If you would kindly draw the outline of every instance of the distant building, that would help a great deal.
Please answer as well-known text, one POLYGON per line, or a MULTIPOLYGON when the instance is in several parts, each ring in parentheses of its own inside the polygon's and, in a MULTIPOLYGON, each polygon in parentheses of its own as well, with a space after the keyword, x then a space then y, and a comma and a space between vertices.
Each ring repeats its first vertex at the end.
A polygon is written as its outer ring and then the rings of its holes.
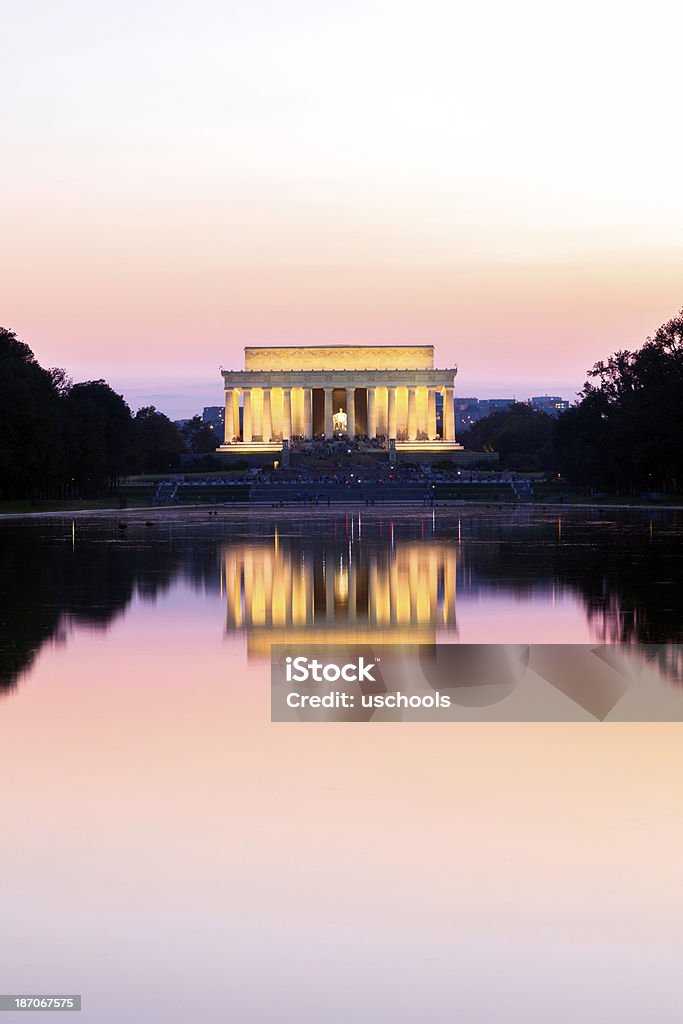
POLYGON ((202 421, 203 423, 212 427, 221 438, 223 434, 223 430, 225 411, 223 406, 211 406, 203 408, 202 421))
POLYGON ((529 403, 534 410, 544 412, 549 415, 554 416, 558 416, 563 412, 569 409, 570 403, 559 396, 536 396, 531 398, 529 403))
POLYGON ((503 398, 481 399, 474 397, 458 397, 455 401, 455 410, 456 432, 466 431, 479 420, 497 411, 506 410, 515 403, 516 398, 503 398))

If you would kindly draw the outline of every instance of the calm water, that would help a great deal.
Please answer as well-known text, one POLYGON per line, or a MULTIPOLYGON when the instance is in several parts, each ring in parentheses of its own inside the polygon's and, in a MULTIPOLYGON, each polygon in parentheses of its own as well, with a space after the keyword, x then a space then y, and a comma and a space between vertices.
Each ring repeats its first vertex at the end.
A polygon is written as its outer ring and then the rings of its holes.
POLYGON ((680 954, 683 726, 669 725, 278 726, 269 724, 269 645, 284 640, 522 642, 683 642, 683 518, 676 514, 417 509, 410 512, 152 512, 110 516, 61 517, 1 522, 0 819, 2 991, 83 993, 82 1022, 217 1021, 547 1021, 596 1020, 643 1021, 679 1021, 677 971, 680 954))

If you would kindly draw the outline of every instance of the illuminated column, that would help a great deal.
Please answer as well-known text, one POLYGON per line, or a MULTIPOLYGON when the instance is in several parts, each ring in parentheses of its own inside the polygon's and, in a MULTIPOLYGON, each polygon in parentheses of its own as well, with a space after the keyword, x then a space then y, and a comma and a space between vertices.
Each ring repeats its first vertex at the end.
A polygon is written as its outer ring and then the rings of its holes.
POLYGON ((444 440, 449 441, 455 441, 454 412, 454 396, 452 387, 446 387, 444 391, 443 416, 444 428, 444 440))
POLYGON ((354 438, 356 433, 355 418, 355 387, 346 387, 346 403, 347 425, 347 433, 350 438, 354 438))
POLYGON ((417 426, 416 403, 416 388, 411 385, 408 389, 408 404, 407 427, 407 434, 409 442, 416 440, 417 426))
POLYGON ((434 388, 429 388, 428 393, 428 421, 427 430, 429 441, 436 437, 437 430, 436 425, 436 393, 434 388))
POLYGON ((388 435, 389 439, 396 439, 397 435, 397 423, 396 400, 396 387, 388 387, 388 435))
POLYGON ((429 440, 431 437, 429 417, 429 400, 430 388, 421 386, 416 389, 417 419, 418 437, 429 440))
POLYGON ((333 420, 333 389, 330 387, 324 387, 324 436, 328 439, 332 439, 334 435, 333 420))
POLYGON ((263 388, 262 424, 261 434, 263 442, 270 442, 272 438, 272 423, 271 400, 271 388, 263 388))
POLYGON ((235 434, 235 430, 233 410, 234 405, 233 398, 235 394, 234 389, 230 388, 225 390, 225 408, 224 431, 224 443, 228 444, 233 441, 235 434))
POLYGON ((376 410, 376 427, 378 436, 387 438, 388 434, 388 409, 387 388, 382 386, 376 389, 376 400, 375 404, 376 410))
POLYGON ((303 394, 304 416, 303 432, 306 439, 311 439, 313 431, 312 398, 312 389, 309 387, 303 387, 303 394))
POLYGON ((252 423, 252 393, 250 388, 244 390, 243 395, 243 442, 248 443, 252 441, 253 434, 252 423))
POLYGON ((375 394, 375 387, 367 387, 367 433, 369 438, 374 438, 377 432, 376 423, 375 394))
POLYGON ((233 410, 233 434, 234 440, 238 440, 240 435, 239 401, 239 389, 233 389, 232 412, 233 410))
POLYGON ((290 440, 292 432, 291 394, 291 388, 283 388, 283 405, 282 428, 282 440, 290 440))

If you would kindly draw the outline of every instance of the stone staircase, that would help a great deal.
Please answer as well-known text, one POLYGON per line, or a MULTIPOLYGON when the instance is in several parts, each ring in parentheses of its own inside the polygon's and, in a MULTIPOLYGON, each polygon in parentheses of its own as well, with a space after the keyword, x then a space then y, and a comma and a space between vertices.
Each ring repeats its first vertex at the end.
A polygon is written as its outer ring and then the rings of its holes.
POLYGON ((520 501, 526 501, 533 500, 534 496, 533 488, 530 482, 527 478, 522 478, 522 479, 511 481, 510 485, 516 497, 520 501))
POLYGON ((177 483, 170 481, 161 481, 158 485, 152 501, 153 505, 170 505, 176 503, 178 487, 177 483))

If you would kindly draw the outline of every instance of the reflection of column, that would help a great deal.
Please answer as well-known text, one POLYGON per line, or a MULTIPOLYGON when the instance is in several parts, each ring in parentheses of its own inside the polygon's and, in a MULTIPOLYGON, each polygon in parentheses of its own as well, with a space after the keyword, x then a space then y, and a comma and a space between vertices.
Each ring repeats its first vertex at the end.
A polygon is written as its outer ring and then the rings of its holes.
POLYGON ((224 443, 228 444, 232 442, 235 434, 233 411, 233 402, 234 390, 231 388, 225 390, 225 408, 224 431, 224 443))
POLYGON ((282 429, 282 439, 287 440, 291 439, 292 429, 291 398, 291 388, 283 388, 283 406, 282 429))
POLYGON ((272 438, 272 424, 271 401, 271 388, 263 388, 263 395, 262 424, 262 440, 265 442, 270 442, 272 438))
POLYGON ((377 432, 376 425, 375 392, 375 387, 367 387, 367 433, 369 438, 374 438, 377 432))
POLYGON ((331 621, 334 617, 334 562, 330 559, 326 559, 325 564, 325 586, 326 608, 326 619, 331 621))
POLYGON ((410 614, 410 620, 411 624, 416 625, 418 621, 419 572, 419 554, 417 550, 410 549, 408 553, 408 587, 410 614))
POLYGON ((389 439, 396 439, 397 435, 397 423, 396 400, 396 387, 390 387, 388 389, 388 435, 389 439))
POLYGON ((348 613, 348 618, 351 623, 355 623, 357 615, 357 576, 354 562, 350 562, 348 571, 349 571, 348 613))
POLYGON ((243 405, 243 442, 248 443, 252 442, 252 393, 250 388, 244 390, 243 405))
POLYGON ((306 386, 303 390, 304 419, 303 430, 304 436, 307 440, 312 438, 313 428, 312 403, 312 389, 306 386))
POLYGON ((347 433, 350 438, 354 438, 356 433, 355 420, 355 387, 346 387, 346 403, 347 425, 347 433))
POLYGON ((444 440, 451 441, 455 441, 454 412, 454 396, 452 387, 445 387, 444 392, 443 421, 444 421, 444 440))
POLYGON ((379 577, 377 561, 373 559, 368 568, 368 617, 373 625, 377 624, 378 602, 378 583, 379 577))
POLYGON ((325 438, 329 439, 333 438, 334 433, 333 422, 333 389, 330 387, 324 387, 324 432, 325 438))
POLYGON ((390 620, 392 624, 396 624, 398 620, 398 594, 399 590, 398 583, 398 573, 396 561, 394 558, 390 565, 389 571, 390 589, 390 620))
POLYGON ((412 441, 416 439, 417 424, 416 413, 416 388, 412 386, 408 388, 408 403, 407 432, 408 440, 412 441))
POLYGON ((431 440, 436 437, 436 393, 434 388, 428 388, 428 418, 427 427, 428 439, 431 440))
POLYGON ((453 550, 449 549, 444 552, 443 571, 444 586, 443 597, 443 620, 444 624, 454 624, 456 620, 456 582, 457 576, 455 554, 453 550))

